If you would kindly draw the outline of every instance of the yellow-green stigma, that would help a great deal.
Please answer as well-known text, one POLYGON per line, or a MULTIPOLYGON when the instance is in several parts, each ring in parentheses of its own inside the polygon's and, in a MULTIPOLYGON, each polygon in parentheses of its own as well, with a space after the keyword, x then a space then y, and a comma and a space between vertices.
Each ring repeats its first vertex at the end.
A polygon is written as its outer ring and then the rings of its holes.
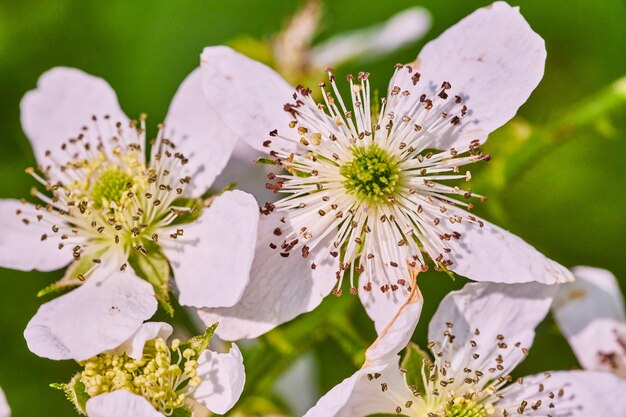
POLYGON ((477 402, 474 400, 462 397, 454 400, 446 405, 444 417, 487 417, 493 414, 491 411, 492 409, 491 405, 486 406, 477 402))
POLYGON ((118 390, 127 390, 144 397, 158 410, 170 416, 174 410, 185 406, 185 401, 188 395, 188 389, 199 385, 201 381, 197 374, 198 363, 197 359, 198 353, 193 349, 188 348, 181 351, 181 342, 175 339, 170 347, 162 337, 146 343, 143 356, 139 361, 126 355, 118 355, 109 353, 101 354, 82 363, 84 370, 78 374, 77 380, 84 385, 84 392, 90 397, 118 390))
POLYGON ((100 208, 104 207, 108 207, 111 202, 113 202, 119 205, 126 192, 133 186, 133 178, 127 173, 123 171, 117 166, 111 166, 106 168, 105 168, 95 182, 91 191, 91 195, 95 205, 100 208))
POLYGON ((348 192, 354 193, 362 200, 378 203, 386 201, 395 194, 400 181, 400 171, 398 167, 398 163, 394 157, 374 143, 366 147, 356 147, 353 151, 354 158, 340 168, 340 173, 345 179, 344 184, 348 192))

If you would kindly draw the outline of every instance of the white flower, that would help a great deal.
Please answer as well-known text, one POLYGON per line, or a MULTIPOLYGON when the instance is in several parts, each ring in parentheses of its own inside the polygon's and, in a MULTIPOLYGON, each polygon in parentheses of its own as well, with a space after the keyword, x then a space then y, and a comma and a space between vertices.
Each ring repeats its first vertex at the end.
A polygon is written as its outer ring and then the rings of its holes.
POLYGON ((245 381, 245 373, 242 356, 237 346, 233 344, 229 352, 221 354, 207 349, 212 329, 203 337, 197 337, 185 342, 175 339, 168 345, 166 339, 172 334, 172 327, 165 323, 152 322, 145 324, 129 339, 112 351, 104 352, 80 364, 84 369, 75 375, 70 383, 62 385, 64 390, 79 412, 90 417, 139 417, 171 415, 175 410, 199 413, 213 413, 224 414, 236 403, 242 393, 245 381))
POLYGON ((549 310, 555 287, 535 283, 517 284, 474 283, 446 296, 429 324, 429 349, 433 355, 409 347, 413 355, 425 358, 402 363, 410 369, 400 369, 398 353, 407 345, 417 321, 415 312, 405 307, 366 352, 366 362, 361 369, 332 389, 307 413, 306 417, 350 416, 356 417, 379 413, 423 417, 501 417, 522 415, 527 416, 557 417, 622 416, 626 406, 626 399, 623 394, 626 382, 609 373, 588 371, 565 371, 547 372, 522 378, 512 378, 511 373, 526 356, 534 338, 534 329, 542 321, 549 310))
POLYGON ((42 305, 28 324, 24 333, 29 349, 34 353, 42 357, 58 360, 70 359, 85 360, 101 352, 117 347, 134 334, 157 310, 157 304, 152 287, 149 283, 139 278, 130 270, 121 273, 116 266, 104 265, 95 270, 85 284, 70 292, 42 305))
POLYGON ((608 271, 601 269, 583 266, 579 266, 572 269, 576 278, 576 282, 561 285, 554 301, 553 308, 554 317, 564 334, 583 368, 591 370, 600 370, 613 372, 626 379, 626 317, 623 298, 617 281, 614 275, 608 271))
MULTIPOLYGON (((272 42, 272 49, 277 71, 289 80, 310 79, 324 72, 324 68, 340 66, 354 60, 371 61, 417 41, 430 29, 431 17, 427 10, 420 7, 413 7, 400 11, 385 21, 372 26, 345 33, 341 33, 317 44, 313 44, 323 13, 322 7, 317 0, 309 0, 291 18, 288 24, 272 42)), ((226 186, 236 177, 238 188, 248 191, 260 201, 274 201, 276 196, 264 186, 267 182, 266 175, 270 172, 271 166, 250 163, 263 154, 243 141, 238 141, 233 151, 232 157, 221 176, 216 180, 216 184, 226 186)))
POLYGON ((266 150, 287 173, 272 175, 269 187, 288 196, 274 204, 266 204, 264 211, 271 214, 260 222, 275 233, 259 244, 250 284, 240 303, 232 308, 204 311, 206 322, 220 321, 219 335, 229 339, 254 336, 317 306, 333 287, 340 293, 343 279, 350 281, 350 292, 358 292, 379 332, 410 291, 407 285, 411 269, 426 269, 429 262, 478 281, 531 282, 554 283, 572 280, 571 272, 545 257, 521 239, 470 214, 472 192, 446 183, 450 180, 469 179, 471 175, 462 166, 489 158, 478 149, 488 134, 512 118, 542 78, 546 53, 543 40, 532 31, 517 9, 499 1, 468 16, 424 47, 415 63, 397 67, 379 112, 373 113, 368 73, 348 77, 350 97, 341 98, 332 72, 329 85, 322 83, 323 103, 316 103, 307 88, 298 87, 296 92, 274 71, 226 48, 206 48, 202 56, 202 67, 211 73, 210 84, 224 87, 206 100, 241 139, 261 150, 266 150), (309 266, 311 272, 294 274, 295 267, 309 266))
POLYGON ((11 411, 5 396, 4 392, 0 388, 0 417, 10 417, 11 415, 11 411))
MULTIPOLYGON (((129 120, 120 107, 114 92, 104 80, 71 68, 55 68, 42 75, 36 89, 26 94, 21 103, 22 126, 34 150, 39 168, 26 170, 42 185, 31 193, 40 200, 39 205, 13 200, 0 200, 0 226, 4 230, 0 240, 0 266, 17 269, 49 271, 70 265, 64 278, 49 289, 81 285, 89 287, 81 294, 99 297, 96 286, 89 283, 100 268, 107 265, 149 281, 153 287, 135 285, 134 289, 140 300, 148 300, 153 293, 166 305, 168 297, 170 267, 173 272, 182 305, 201 307, 228 307, 238 302, 248 281, 255 243, 259 208, 252 196, 240 191, 228 191, 203 203, 201 198, 228 161, 236 140, 222 124, 214 122, 217 117, 204 100, 206 85, 202 70, 196 69, 183 82, 173 100, 166 118, 153 142, 146 137, 146 125, 144 116, 137 122, 129 120)), ((35 329, 45 330, 53 340, 56 336, 48 323, 67 320, 65 316, 50 316, 59 309, 47 309, 45 317, 38 315, 29 326, 27 337, 44 337, 33 333, 35 329)), ((59 324, 55 331, 61 327, 78 332, 85 329, 59 324)), ((73 314, 91 316, 74 305, 73 314)), ((72 298, 73 302, 89 305, 91 301, 72 298)), ((123 290, 111 288, 112 293, 123 290)), ((120 316, 127 313, 121 308, 120 316)))

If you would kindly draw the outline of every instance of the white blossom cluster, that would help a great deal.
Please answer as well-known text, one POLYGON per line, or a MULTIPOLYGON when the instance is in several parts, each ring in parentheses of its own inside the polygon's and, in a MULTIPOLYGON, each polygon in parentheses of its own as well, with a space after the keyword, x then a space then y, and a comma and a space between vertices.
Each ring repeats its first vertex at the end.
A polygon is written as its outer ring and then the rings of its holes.
MULTIPOLYGON (((327 67, 327 80, 313 87, 291 85, 273 69, 224 46, 205 47, 198 65, 181 84, 162 123, 154 126, 143 116, 134 121, 124 113, 112 88, 103 80, 76 69, 57 67, 43 74, 21 103, 21 123, 34 151, 37 166, 25 169, 37 182, 29 200, 0 200, 0 266, 20 270, 66 270, 59 281, 42 290, 42 294, 62 293, 41 306, 23 332, 30 351, 43 358, 77 361, 81 368, 67 383, 57 384, 81 416, 108 417, 201 416, 226 413, 238 402, 245 385, 244 357, 234 341, 256 338, 318 306, 328 294, 358 296, 379 335, 367 350, 362 367, 323 396, 305 416, 360 416, 392 414, 420 417, 592 416, 623 417, 626 411, 626 313, 616 280, 609 272, 587 267, 568 269, 551 260, 518 237, 472 213, 474 205, 486 199, 469 188, 472 168, 492 158, 480 149, 491 133, 511 119, 543 77, 546 53, 543 39, 531 29, 517 8, 498 1, 471 14, 427 44, 412 63, 395 65, 386 94, 377 99, 369 84, 380 74, 341 75, 327 67), (511 376, 531 350, 536 328, 551 310, 584 370, 545 372, 524 377, 511 376), (445 297, 429 323, 429 344, 422 350, 410 342, 424 306, 418 276, 430 269, 475 280, 445 297), (262 185, 274 200, 258 202, 250 192, 213 186, 222 170, 238 182, 231 155, 243 146, 265 154, 258 160, 272 167, 262 185), (207 330, 205 334, 181 341, 167 322, 150 321, 159 308, 173 315, 173 304, 187 307, 207 330)), ((332 39, 305 54, 291 56, 311 34, 306 12, 275 46, 285 72, 293 73, 306 54, 308 69, 393 50, 425 34, 430 19, 422 9, 412 9, 378 27, 332 39)), ((11 413, 0 390, 0 417, 11 413)))

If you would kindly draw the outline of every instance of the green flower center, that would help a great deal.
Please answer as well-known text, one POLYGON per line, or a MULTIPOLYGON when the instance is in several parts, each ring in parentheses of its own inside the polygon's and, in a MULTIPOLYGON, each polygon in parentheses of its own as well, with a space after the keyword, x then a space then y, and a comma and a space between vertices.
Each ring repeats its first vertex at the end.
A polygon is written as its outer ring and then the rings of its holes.
POLYGON ((455 400, 453 405, 448 404, 445 409, 445 413, 443 417, 486 417, 492 414, 483 404, 479 404, 474 400, 469 400, 463 397, 455 400))
POLYGON ((376 144, 372 144, 367 147, 356 147, 353 151, 354 159, 344 165, 340 169, 340 174, 345 178, 344 185, 349 193, 353 193, 357 195, 359 199, 375 203, 379 203, 384 202, 395 194, 400 182, 400 172, 397 159, 381 148, 376 144))
POLYGON ((117 166, 111 166, 104 169, 95 182, 91 191, 91 195, 96 206, 100 208, 108 207, 111 202, 114 202, 119 205, 125 194, 133 185, 133 177, 123 171, 117 166))

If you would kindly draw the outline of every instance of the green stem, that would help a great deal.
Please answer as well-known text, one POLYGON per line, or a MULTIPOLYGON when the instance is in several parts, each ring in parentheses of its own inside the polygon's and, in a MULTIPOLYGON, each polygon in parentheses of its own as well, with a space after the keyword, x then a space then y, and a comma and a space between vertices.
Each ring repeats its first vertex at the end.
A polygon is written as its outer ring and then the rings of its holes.
POLYGON ((333 324, 328 327, 329 336, 333 338, 341 348, 352 360, 354 366, 358 368, 363 365, 365 350, 369 344, 358 333, 348 319, 346 315, 335 315, 328 321, 333 324))

